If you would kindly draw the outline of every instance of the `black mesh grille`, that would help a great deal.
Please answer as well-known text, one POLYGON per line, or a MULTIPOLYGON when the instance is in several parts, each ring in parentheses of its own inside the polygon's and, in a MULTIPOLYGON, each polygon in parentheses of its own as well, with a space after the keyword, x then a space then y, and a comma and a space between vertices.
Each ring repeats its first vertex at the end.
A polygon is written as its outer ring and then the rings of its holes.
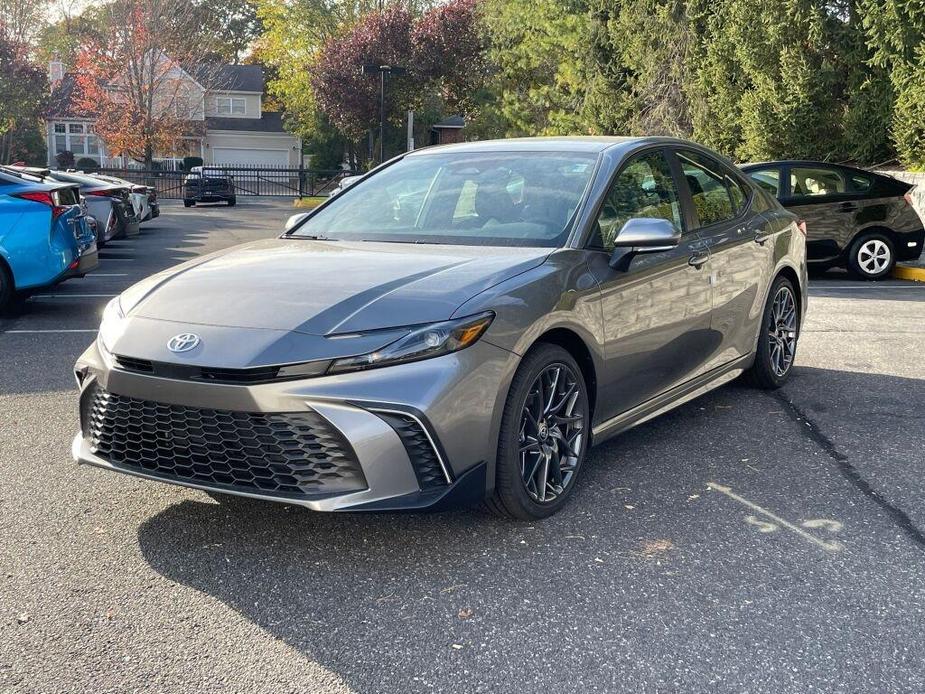
POLYGON ((112 394, 93 384, 81 397, 82 428, 95 454, 113 465, 154 475, 212 486, 291 497, 316 497, 362 490, 368 486, 354 453, 342 435, 317 413, 260 414, 196 408, 158 403, 112 394))
POLYGON ((377 412, 398 434, 409 456, 421 489, 428 489, 446 485, 447 481, 442 468, 436 451, 422 427, 414 418, 408 415, 389 412, 377 412))

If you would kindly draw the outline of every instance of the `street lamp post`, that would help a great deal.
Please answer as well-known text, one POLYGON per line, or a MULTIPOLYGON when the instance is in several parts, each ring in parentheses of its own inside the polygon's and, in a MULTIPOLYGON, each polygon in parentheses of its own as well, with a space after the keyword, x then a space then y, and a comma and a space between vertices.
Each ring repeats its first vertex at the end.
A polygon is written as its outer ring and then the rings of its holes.
POLYGON ((385 119, 385 95, 386 75, 394 75, 399 76, 407 73, 407 69, 403 67, 386 65, 370 64, 363 64, 361 73, 367 75, 379 73, 380 79, 380 112, 379 135, 379 163, 384 162, 384 141, 385 119))

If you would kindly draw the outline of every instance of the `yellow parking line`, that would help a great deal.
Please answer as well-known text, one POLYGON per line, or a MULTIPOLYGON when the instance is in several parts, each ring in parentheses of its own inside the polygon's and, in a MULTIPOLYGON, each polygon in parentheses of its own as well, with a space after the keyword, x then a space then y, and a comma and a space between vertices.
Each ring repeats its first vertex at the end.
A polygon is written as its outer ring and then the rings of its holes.
POLYGON ((898 264, 893 268, 892 277, 899 279, 925 282, 925 267, 918 267, 898 264))

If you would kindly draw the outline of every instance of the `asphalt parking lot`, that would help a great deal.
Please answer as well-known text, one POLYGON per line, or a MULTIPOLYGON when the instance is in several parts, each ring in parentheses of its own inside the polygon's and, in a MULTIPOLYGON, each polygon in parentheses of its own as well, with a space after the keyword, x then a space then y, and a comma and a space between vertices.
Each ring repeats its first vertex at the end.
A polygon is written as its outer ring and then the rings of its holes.
POLYGON ((814 280, 794 378, 774 395, 731 384, 594 449, 575 498, 560 515, 534 525, 504 522, 475 511, 428 515, 325 515, 257 501, 222 507, 201 493, 73 465, 69 451, 77 421, 72 362, 91 341, 104 303, 137 279, 199 254, 277 233, 292 210, 290 201, 241 201, 237 208, 164 205, 162 217, 143 225, 141 237, 104 248, 98 272, 35 297, 20 317, 0 321, 0 688, 20 692, 360 691, 915 692, 925 691, 925 407, 925 283, 854 283, 836 272, 814 280))

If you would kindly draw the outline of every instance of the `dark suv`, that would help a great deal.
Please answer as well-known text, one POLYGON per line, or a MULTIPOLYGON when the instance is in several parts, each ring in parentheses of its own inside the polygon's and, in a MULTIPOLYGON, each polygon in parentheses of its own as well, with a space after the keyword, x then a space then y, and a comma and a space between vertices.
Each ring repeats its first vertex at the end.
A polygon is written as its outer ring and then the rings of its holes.
POLYGON ((192 207, 198 202, 213 202, 226 201, 230 207, 236 205, 236 195, 233 177, 221 170, 201 167, 194 167, 184 181, 184 207, 192 207))
POLYGON ((910 192, 914 186, 890 177, 851 167, 814 161, 779 161, 745 165, 741 167, 759 186, 777 197, 783 206, 806 222, 808 261, 818 268, 847 267, 852 274, 862 279, 877 280, 888 276, 897 261, 914 260, 921 255, 925 231, 922 221, 913 206, 910 192))

